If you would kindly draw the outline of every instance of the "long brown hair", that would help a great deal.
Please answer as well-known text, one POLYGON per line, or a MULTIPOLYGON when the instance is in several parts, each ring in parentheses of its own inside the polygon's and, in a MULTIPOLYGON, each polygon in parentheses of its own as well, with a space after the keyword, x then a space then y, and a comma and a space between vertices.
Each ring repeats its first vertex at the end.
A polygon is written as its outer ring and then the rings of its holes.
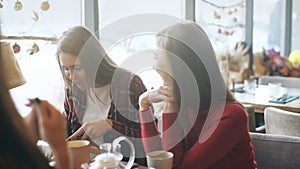
MULTIPOLYGON (((201 109, 208 108, 212 98, 212 91, 211 93, 213 87, 217 89, 219 95, 224 95, 227 102, 236 101, 232 94, 228 89, 225 84, 224 80, 221 75, 214 52, 213 48, 208 39, 205 35, 204 31, 196 24, 192 22, 186 23, 179 23, 168 27, 159 33, 158 38, 158 46, 170 53, 169 61, 171 68, 172 76, 179 79, 183 79, 187 76, 186 72, 182 71, 182 69, 178 67, 178 60, 176 65, 176 59, 172 59, 175 57, 179 58, 190 70, 196 82, 198 87, 198 91, 201 101, 200 105, 201 109), (201 55, 203 52, 200 54, 190 47, 187 41, 193 41, 193 43, 197 43, 199 50, 205 51, 206 55, 201 55), (201 34, 200 36, 202 39, 191 40, 191 37, 197 34, 201 34), (206 65, 208 61, 205 62, 203 61, 208 58, 209 59, 209 65, 206 65), (216 83, 217 84, 212 84, 211 77, 216 83), (211 66, 212 73, 207 69, 211 66)), ((176 91, 177 82, 174 80, 175 86, 174 94, 178 99, 181 97, 179 91, 176 91)), ((185 83, 188 85, 190 83, 189 81, 185 83)))
MULTIPOLYGON (((114 73, 117 67, 115 63, 108 56, 104 49, 95 35, 85 27, 81 26, 77 26, 72 28, 65 32, 58 43, 56 56, 59 63, 61 65, 59 57, 60 53, 62 52, 76 56, 80 61, 87 75, 88 83, 90 87, 95 85, 95 83, 103 85, 110 84, 114 73)), ((61 67, 60 66, 63 77, 66 83, 66 87, 70 87, 72 83, 65 75, 61 67)))
POLYGON ((199 111, 209 109, 212 103, 236 102, 234 97, 225 84, 224 80, 221 75, 213 49, 208 38, 202 29, 196 24, 192 22, 187 23, 178 23, 168 27, 159 33, 157 39, 157 44, 159 48, 166 51, 170 57, 169 57, 169 63, 174 82, 174 95, 178 105, 185 106, 184 109, 188 108, 192 104, 199 106, 199 111), (188 77, 189 73, 195 80, 198 92, 188 88, 190 87, 192 82, 188 77), (216 91, 220 99, 215 100, 212 95, 212 90, 216 91), (187 91, 184 97, 180 88, 186 88, 187 91), (187 71, 183 71, 183 67, 188 67, 187 71), (200 100, 199 102, 195 101, 198 96, 200 100), (185 101, 188 105, 181 105, 185 101), (179 66, 182 62, 184 66, 179 66), (192 49, 191 46, 197 46, 192 49), (178 84, 179 80, 181 84, 178 84))
POLYGON ((0 86, 0 122, 0 131, 2 136, 0 140, 0 168, 4 168, 17 169, 24 168, 28 169, 30 168, 43 169, 50 168, 47 160, 41 153, 33 141, 30 137, 30 133, 26 126, 22 118, 18 112, 8 91, 8 89, 3 71, 3 59, 2 52, 0 47, 0 77, 1 81, 0 86))

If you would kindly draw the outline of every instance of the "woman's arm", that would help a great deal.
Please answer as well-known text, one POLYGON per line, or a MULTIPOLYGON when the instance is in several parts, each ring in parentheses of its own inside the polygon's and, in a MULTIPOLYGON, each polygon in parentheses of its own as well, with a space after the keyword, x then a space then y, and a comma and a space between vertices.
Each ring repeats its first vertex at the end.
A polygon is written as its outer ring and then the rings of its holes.
POLYGON ((156 150, 163 149, 168 151, 175 146, 176 148, 172 150, 175 154, 175 158, 180 156, 176 155, 176 152, 181 152, 177 150, 183 150, 184 144, 181 144, 181 140, 184 138, 182 126, 181 125, 177 118, 178 107, 174 101, 174 99, 172 96, 172 89, 168 86, 163 86, 158 89, 146 92, 141 95, 139 100, 140 110, 141 123, 142 133, 143 142, 147 153, 156 150), (149 108, 150 104, 156 102, 166 101, 164 109, 162 122, 163 126, 162 141, 160 135, 157 127, 153 117, 152 108, 149 108))
POLYGON ((81 127, 81 124, 79 120, 82 119, 85 112, 86 104, 86 93, 74 84, 73 86, 72 84, 72 88, 68 89, 65 90, 64 109, 64 113, 66 117, 67 125, 67 131, 69 137, 71 135, 81 127))
POLYGON ((48 142, 52 150, 55 157, 56 163, 56 168, 61 169, 66 169, 70 168, 69 154, 68 153, 66 139, 65 141, 66 135, 66 125, 64 116, 55 108, 52 105, 45 101, 39 101, 39 100, 34 103, 29 104, 33 109, 32 113, 36 114, 38 127, 38 131, 40 138, 48 142))
POLYGON ((139 108, 138 99, 139 101, 139 96, 147 90, 141 79, 137 76, 129 73, 124 73, 118 79, 112 86, 112 96, 114 104, 110 111, 109 118, 112 123, 112 128, 118 132, 130 137, 137 138, 141 138, 140 118, 138 112, 139 108), (132 79, 128 87, 128 79, 131 79, 132 76, 132 79))
POLYGON ((157 150, 161 150, 162 148, 162 144, 161 140, 160 133, 155 122, 155 117, 154 119, 152 108, 148 107, 148 109, 144 109, 139 111, 140 116, 141 120, 141 128, 142 140, 145 150, 146 153, 157 150))
POLYGON ((148 110, 140 111, 141 120, 142 138, 142 139, 145 149, 147 153, 158 150, 163 150, 170 151, 175 154, 174 155, 174 159, 173 164, 174 168, 177 168, 182 162, 182 160, 184 156, 185 147, 184 140, 184 136, 183 132, 182 127, 178 121, 176 121, 177 117, 177 113, 173 113, 169 112, 167 113, 163 113, 163 129, 162 136, 161 136, 159 131, 154 120, 153 114, 151 109, 146 109, 148 110))
POLYGON ((79 136, 82 136, 82 139, 86 139, 90 137, 90 138, 95 139, 99 137, 104 135, 105 133, 109 133, 109 137, 114 138, 120 133, 126 136, 136 138, 141 138, 141 131, 139 123, 140 121, 138 114, 138 110, 139 106, 138 103, 138 99, 140 94, 146 91, 146 89, 140 78, 137 76, 135 76, 130 84, 130 87, 128 91, 128 86, 126 86, 127 79, 123 76, 121 76, 126 79, 119 79, 120 82, 112 84, 112 97, 114 102, 111 106, 108 117, 108 119, 103 119, 85 123, 76 130, 68 139, 72 140, 79 136))
POLYGON ((204 137, 209 138, 203 142, 197 141, 184 155, 184 157, 180 165, 186 168, 192 168, 197 165, 201 164, 201 168, 209 168, 216 164, 226 156, 241 139, 242 134, 244 130, 247 130, 246 126, 247 122, 247 117, 245 113, 240 109, 235 109, 233 110, 226 110, 228 111, 232 111, 232 113, 228 112, 224 112, 222 117, 220 121, 212 120, 211 123, 216 123, 210 126, 217 125, 217 128, 213 131, 211 135, 210 134, 206 135, 214 127, 207 127, 207 132, 203 132, 199 138, 204 137))

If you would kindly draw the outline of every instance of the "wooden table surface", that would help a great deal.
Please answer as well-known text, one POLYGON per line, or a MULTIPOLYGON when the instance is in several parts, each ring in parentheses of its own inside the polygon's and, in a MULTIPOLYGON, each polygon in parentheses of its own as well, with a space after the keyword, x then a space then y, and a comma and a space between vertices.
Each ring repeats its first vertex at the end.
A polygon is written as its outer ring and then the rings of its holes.
MULTIPOLYGON (((254 106, 255 110, 255 112, 262 113, 263 113, 265 108, 268 107, 274 107, 293 112, 300 113, 300 99, 297 99, 293 101, 283 104, 274 103, 270 103, 269 100, 271 99, 270 94, 269 92, 275 92, 273 91, 269 91, 269 88, 267 85, 259 85, 256 89, 254 94, 244 93, 234 92, 234 95, 236 99, 240 102, 244 104, 249 104, 254 106)), ((289 95, 298 96, 300 96, 300 89, 294 88, 288 88, 280 87, 280 92, 282 96, 285 92, 289 95)))

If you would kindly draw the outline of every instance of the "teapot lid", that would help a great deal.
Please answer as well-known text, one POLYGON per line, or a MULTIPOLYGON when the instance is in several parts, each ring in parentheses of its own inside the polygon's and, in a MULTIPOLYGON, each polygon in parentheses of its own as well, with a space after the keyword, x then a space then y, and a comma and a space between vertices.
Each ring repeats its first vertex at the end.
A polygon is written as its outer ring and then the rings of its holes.
POLYGON ((109 153, 104 153, 97 156, 96 155, 95 161, 96 162, 94 162, 97 166, 102 168, 103 167, 109 168, 118 167, 121 160, 122 160, 122 156, 118 156, 117 154, 108 152, 109 153))

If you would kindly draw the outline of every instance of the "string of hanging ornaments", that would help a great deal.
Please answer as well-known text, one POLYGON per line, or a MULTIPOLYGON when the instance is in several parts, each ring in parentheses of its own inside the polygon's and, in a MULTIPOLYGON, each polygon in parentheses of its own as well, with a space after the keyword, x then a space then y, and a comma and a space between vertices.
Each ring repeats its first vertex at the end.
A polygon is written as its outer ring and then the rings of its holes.
MULTIPOLYGON (((38 40, 51 41, 49 42, 55 43, 59 40, 58 39, 57 37, 53 37, 35 36, 10 36, 0 35, 0 40, 38 40)), ((45 12, 49 10, 50 8, 50 4, 48 0, 44 0, 46 1, 41 2, 40 6, 40 10, 43 12, 45 12)), ((18 0, 16 0, 16 1, 13 5, 14 10, 16 11, 20 11, 23 9, 23 5, 22 1, 18 0)), ((33 46, 27 50, 29 53, 31 55, 39 51, 39 47, 37 43, 34 42, 33 46)), ((12 46, 14 54, 15 53, 19 53, 21 50, 21 46, 15 42, 13 46, 12 46)), ((39 20, 39 14, 34 9, 33 12, 32 19, 35 23, 36 22, 39 20)), ((4 0, 0 0, 0 9, 4 7, 5 5, 6 4, 2 1, 4 0)))
POLYGON ((219 35, 220 34, 227 36, 230 36, 234 34, 236 28, 243 28, 244 26, 244 24, 240 23, 240 22, 236 14, 243 8, 244 8, 244 0, 242 0, 239 2, 229 5, 219 5, 210 1, 206 0, 203 0, 201 1, 209 5, 214 8, 213 15, 214 20, 215 18, 215 22, 213 23, 208 23, 206 24, 214 26, 216 27, 216 31, 219 35), (223 22, 222 24, 222 20, 225 21, 224 17, 225 18, 229 18, 230 22, 226 26, 223 22))
MULTIPOLYGON (((48 11, 50 7, 50 5, 48 1, 48 0, 44 1, 40 4, 40 9, 43 11, 48 11)), ((18 11, 22 10, 23 6, 23 3, 21 1, 17 0, 16 1, 14 4, 14 8, 17 12, 18 11)), ((0 8, 3 8, 4 6, 3 0, 0 0, 0 8)))

